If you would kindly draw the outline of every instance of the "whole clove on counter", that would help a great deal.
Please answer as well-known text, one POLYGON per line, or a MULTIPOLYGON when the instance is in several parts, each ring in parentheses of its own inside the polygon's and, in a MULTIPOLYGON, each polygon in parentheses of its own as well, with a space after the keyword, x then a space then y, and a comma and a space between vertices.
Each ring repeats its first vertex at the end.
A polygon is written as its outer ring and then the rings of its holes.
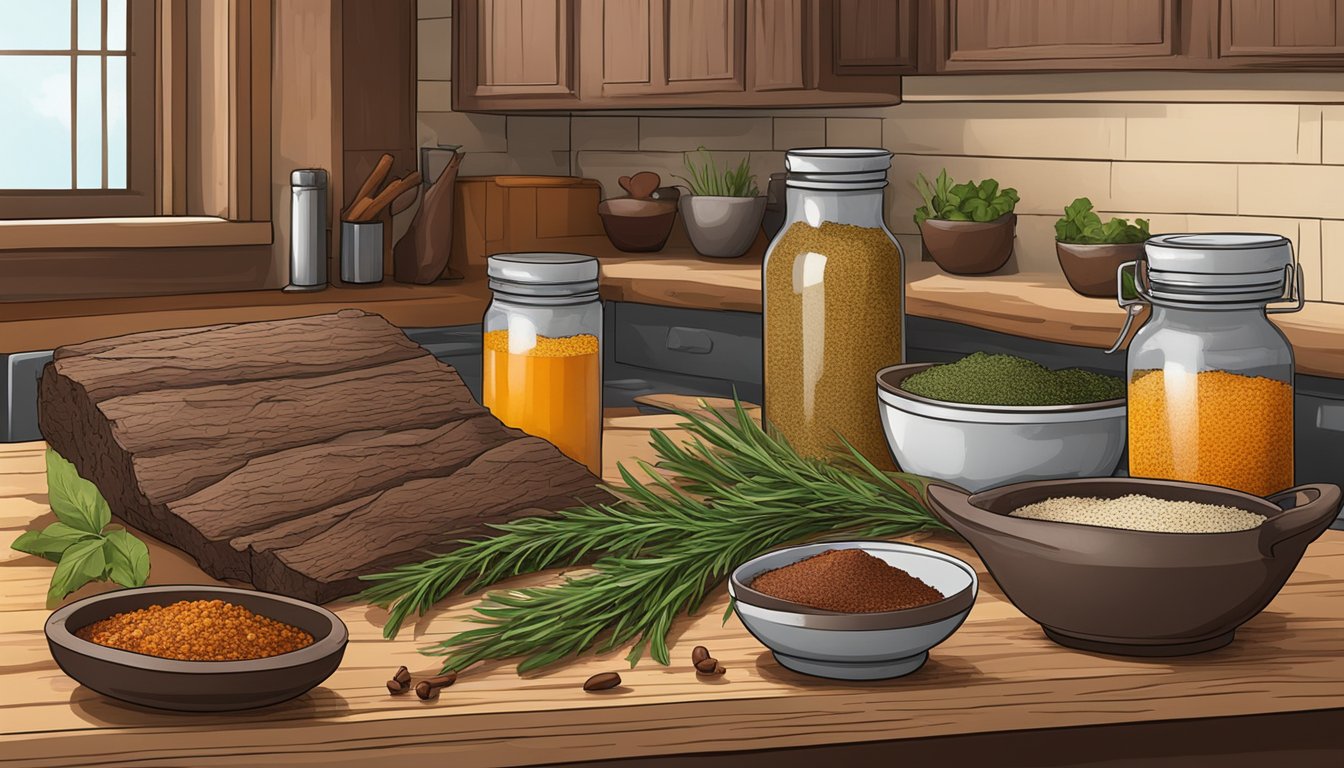
POLYGON ((453 671, 449 673, 423 680, 416 685, 415 690, 418 697, 422 700, 427 701, 437 699, 441 689, 451 686, 456 680, 457 676, 453 671))

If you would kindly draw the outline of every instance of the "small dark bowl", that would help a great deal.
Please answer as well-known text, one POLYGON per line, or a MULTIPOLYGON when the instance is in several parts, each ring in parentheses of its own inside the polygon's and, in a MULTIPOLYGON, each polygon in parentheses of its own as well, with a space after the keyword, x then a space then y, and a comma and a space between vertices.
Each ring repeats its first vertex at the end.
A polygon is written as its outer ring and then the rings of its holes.
POLYGON ((1114 244, 1076 244, 1056 242, 1057 259, 1068 282, 1075 292, 1087 297, 1116 299, 1117 295, 1117 270, 1124 262, 1142 260, 1144 252, 1144 243, 1114 244))
POLYGON ((977 275, 995 272, 1004 266, 1012 254, 1015 235, 1016 214, 1010 213, 989 222, 976 222, 927 219, 919 226, 924 246, 938 266, 948 273, 960 275, 977 275))
POLYGON ((1092 478, 1018 483, 971 495, 950 487, 930 484, 927 494, 933 512, 973 546, 1008 599, 1059 644, 1088 651, 1135 656, 1177 656, 1205 652, 1229 644, 1237 628, 1263 610, 1285 584, 1309 544, 1331 525, 1341 505, 1340 487, 1326 484, 1300 486, 1265 499, 1220 487, 1172 481, 1125 478, 1092 478), (1182 533, 1150 532, 1012 517, 1008 514, 1024 505, 1061 496, 1115 498, 1129 494, 1230 506, 1265 516, 1266 521, 1254 529, 1221 533, 1182 533))
POLYGON ((326 609, 296 599, 258 591, 212 586, 176 585, 121 590, 91 597, 57 609, 46 622, 45 632, 53 658, 66 674, 89 688, 110 697, 145 706, 178 711, 228 711, 258 708, 286 701, 306 693, 330 676, 338 667, 348 641, 348 630, 339 618, 326 609), (115 614, 185 600, 209 600, 218 599, 240 605, 257 614, 300 628, 314 637, 314 643, 306 648, 272 657, 241 661, 189 661, 161 658, 98 645, 77 637, 73 632, 115 614))
POLYGON ((624 252, 648 252, 661 250, 670 236, 677 214, 678 209, 676 200, 650 200, 627 198, 617 198, 600 202, 598 210, 605 231, 613 246, 624 252))

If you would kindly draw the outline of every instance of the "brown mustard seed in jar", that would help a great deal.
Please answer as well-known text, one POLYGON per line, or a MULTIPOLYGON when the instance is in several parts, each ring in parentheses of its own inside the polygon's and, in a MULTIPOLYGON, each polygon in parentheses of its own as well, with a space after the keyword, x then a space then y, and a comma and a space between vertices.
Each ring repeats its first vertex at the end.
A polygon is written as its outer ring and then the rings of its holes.
POLYGON ((823 221, 818 228, 801 221, 793 223, 772 247, 765 269, 765 416, 801 455, 824 459, 840 444, 839 434, 871 462, 882 469, 894 469, 880 421, 876 401, 875 375, 881 368, 902 362, 902 281, 900 252, 883 229, 823 221))
POLYGON ((74 634, 84 640, 108 647, 164 658, 194 661, 228 661, 266 658, 298 650, 314 643, 312 635, 298 628, 253 613, 244 607, 217 599, 213 600, 180 601, 166 606, 156 605, 130 612, 119 613, 78 630, 74 634))
POLYGON ((945 597, 940 591, 901 569, 890 565, 883 560, 859 549, 835 549, 804 559, 789 565, 759 574, 748 586, 765 595, 819 609, 839 612, 864 613, 907 609, 938 602, 945 597))

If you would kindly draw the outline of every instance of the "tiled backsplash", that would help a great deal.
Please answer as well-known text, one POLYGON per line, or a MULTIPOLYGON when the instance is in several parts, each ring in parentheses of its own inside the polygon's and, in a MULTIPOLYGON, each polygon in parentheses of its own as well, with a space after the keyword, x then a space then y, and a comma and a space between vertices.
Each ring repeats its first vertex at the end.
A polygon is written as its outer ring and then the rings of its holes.
POLYGON ((1308 299, 1344 303, 1344 207, 1337 190, 1344 189, 1344 81, 1332 75, 1192 73, 1134 73, 907 77, 903 104, 881 110, 648 112, 559 115, 484 115, 451 112, 451 3, 420 0, 420 141, 460 143, 469 151, 463 174, 572 174, 595 178, 613 195, 617 176, 649 168, 667 178, 683 172, 682 154, 703 144, 729 165, 747 157, 763 188, 767 174, 783 169, 783 150, 798 146, 882 145, 894 152, 887 222, 908 252, 919 253, 919 237, 910 215, 919 198, 909 182, 920 171, 932 176, 945 166, 955 179, 993 177, 1021 192, 1015 269, 1026 272, 1054 272, 1053 222, 1072 199, 1086 195, 1103 214, 1150 218, 1154 231, 1254 230, 1279 233, 1291 238, 1306 274, 1308 299))

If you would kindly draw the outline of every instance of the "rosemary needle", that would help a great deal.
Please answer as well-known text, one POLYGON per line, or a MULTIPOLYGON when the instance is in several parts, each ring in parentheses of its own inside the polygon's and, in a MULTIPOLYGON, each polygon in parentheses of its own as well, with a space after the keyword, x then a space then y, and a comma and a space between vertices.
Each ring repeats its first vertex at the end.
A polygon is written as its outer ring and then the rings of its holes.
POLYGON ((634 642, 628 658, 633 667, 647 650, 656 662, 669 664, 666 637, 676 616, 697 610, 707 594, 739 563, 783 544, 820 537, 886 538, 942 526, 924 505, 922 477, 880 471, 845 442, 834 463, 799 456, 782 437, 756 423, 739 402, 731 411, 712 411, 708 416, 678 411, 691 438, 680 444, 657 429, 650 433, 657 463, 636 463, 643 479, 621 464, 619 482, 608 487, 619 500, 607 505, 575 507, 548 517, 525 518, 495 526, 496 535, 464 542, 456 551, 364 578, 373 583, 359 598, 391 609, 383 635, 393 637, 411 613, 422 614, 459 587, 472 592, 513 576, 593 560, 593 572, 555 585, 489 593, 475 608, 474 627, 423 650, 445 657, 444 670, 461 670, 479 661, 523 657, 518 670, 523 673, 590 650, 607 651, 634 642))

